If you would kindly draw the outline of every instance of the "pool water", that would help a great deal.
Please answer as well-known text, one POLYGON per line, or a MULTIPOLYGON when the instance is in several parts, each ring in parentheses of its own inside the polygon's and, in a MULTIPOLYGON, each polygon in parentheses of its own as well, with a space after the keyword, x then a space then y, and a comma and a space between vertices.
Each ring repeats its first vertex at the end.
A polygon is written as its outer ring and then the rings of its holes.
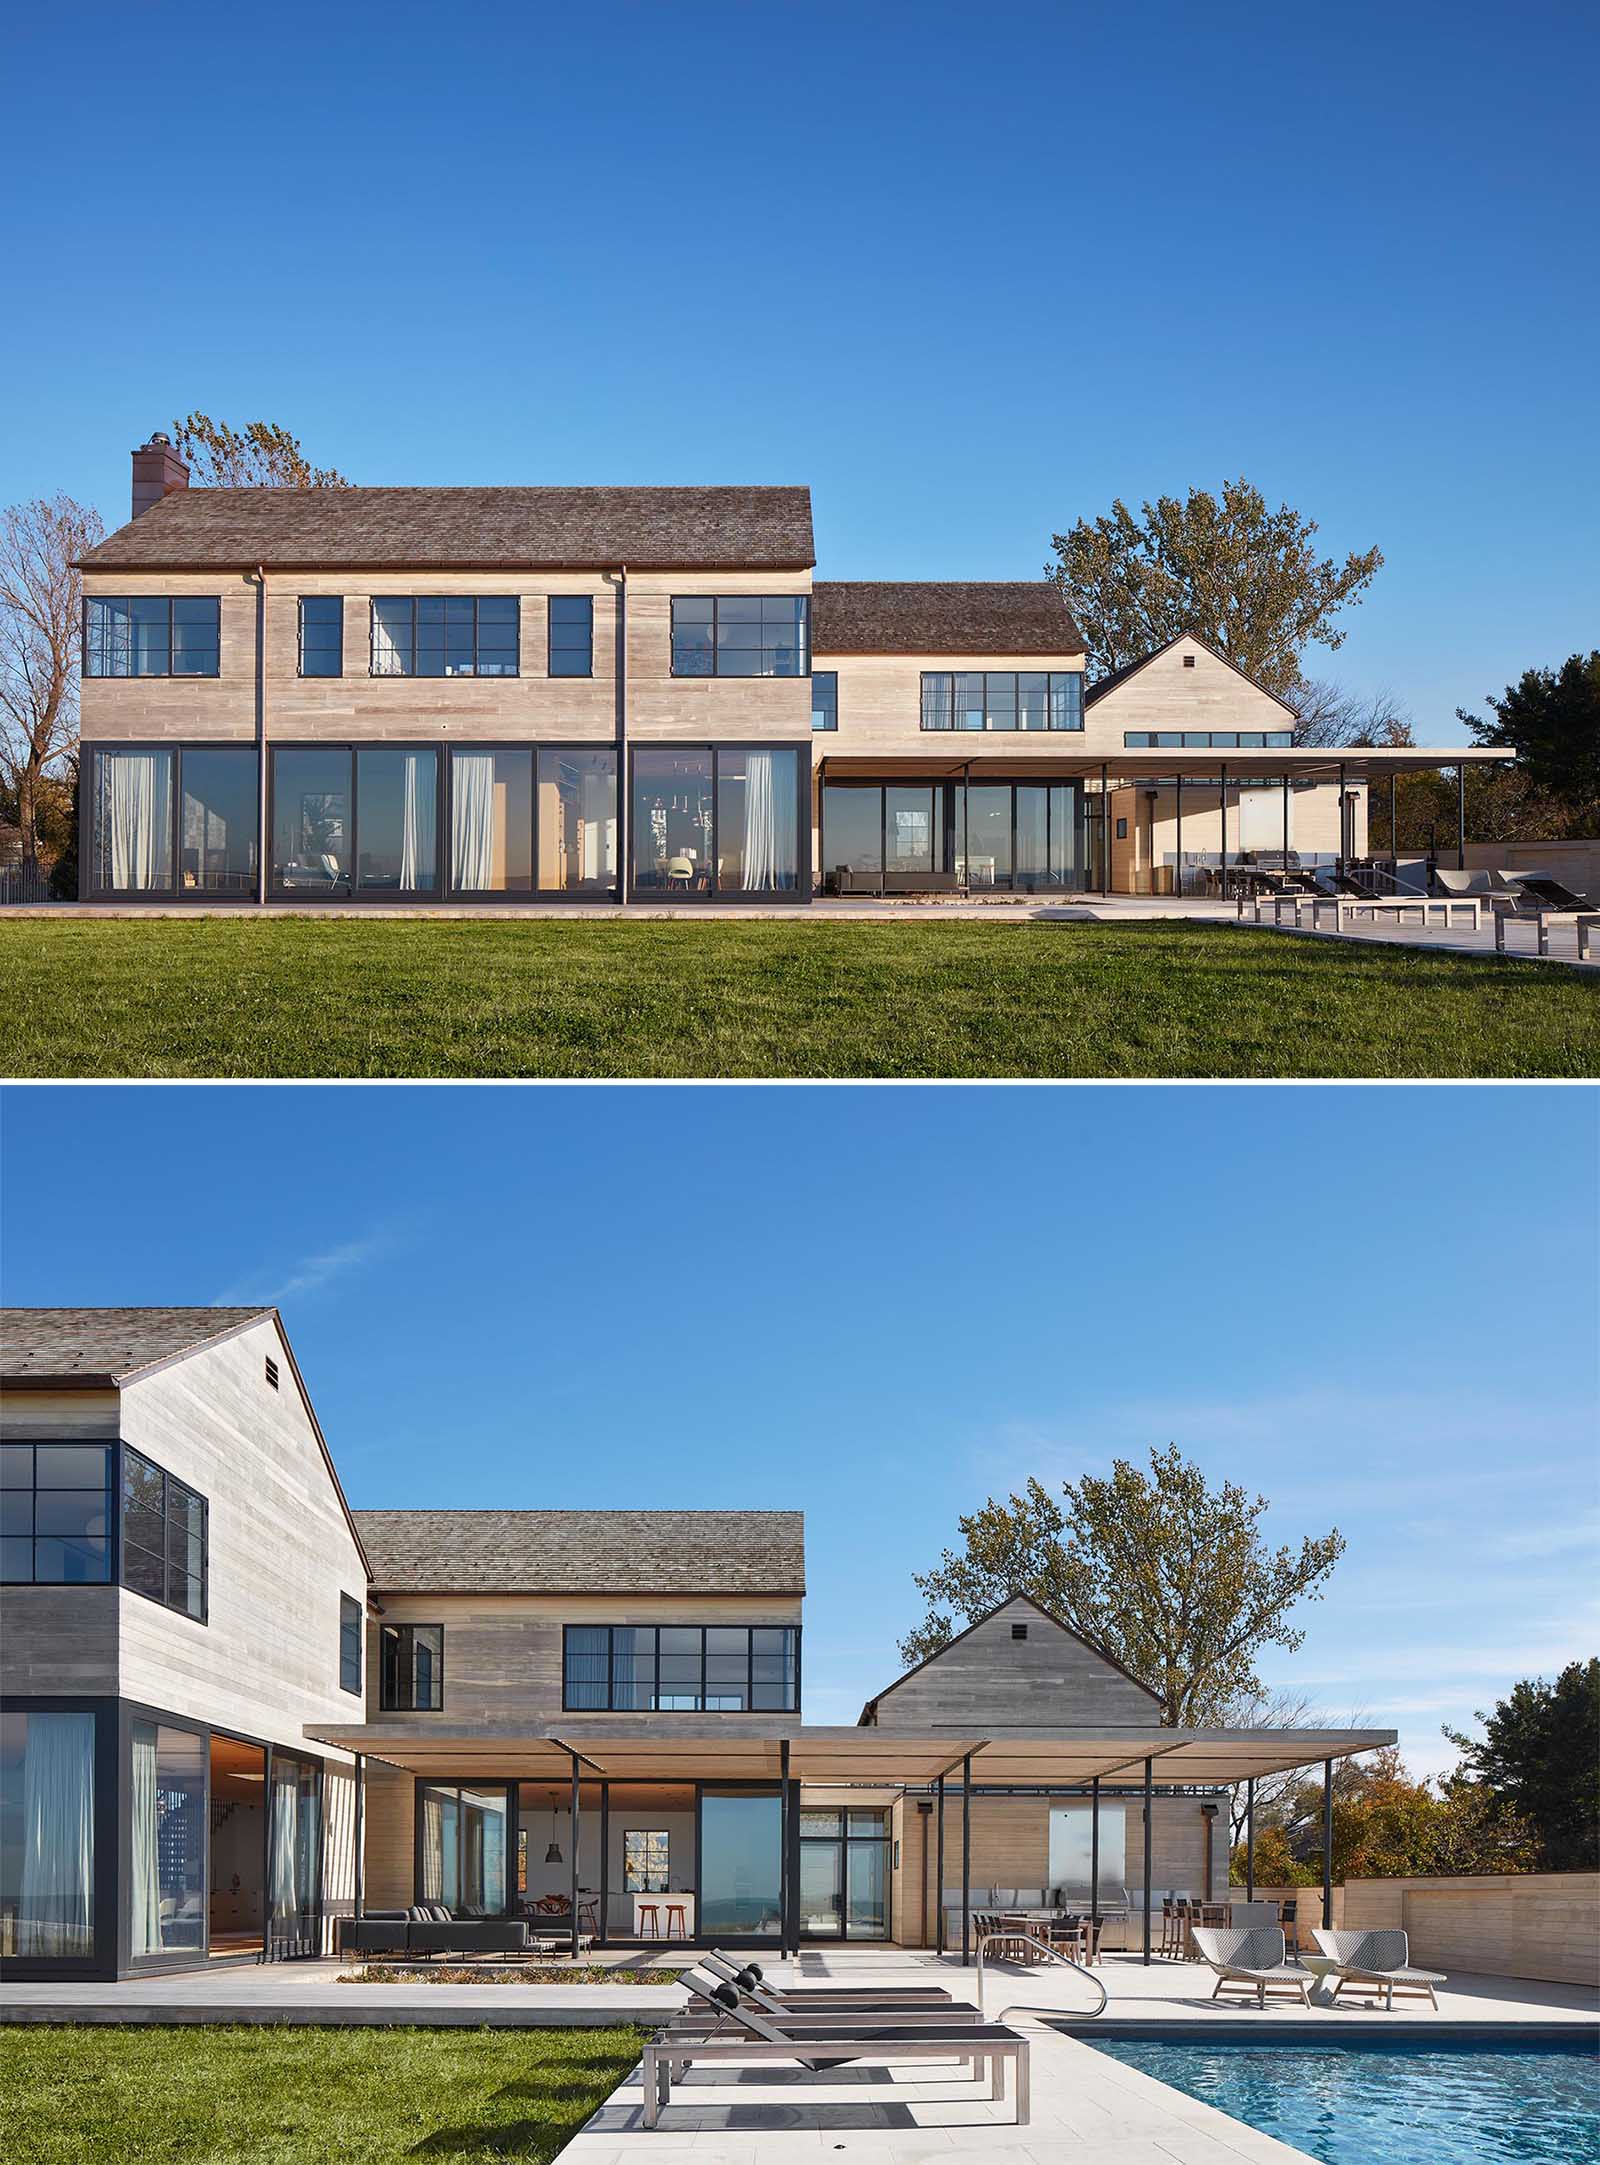
POLYGON ((1466 2042, 1301 2045, 1097 2038, 1078 2032, 1081 2041, 1330 2165, 1595 2165, 1600 2158, 1600 2065, 1593 2040, 1518 2043, 1492 2047, 1466 2042))

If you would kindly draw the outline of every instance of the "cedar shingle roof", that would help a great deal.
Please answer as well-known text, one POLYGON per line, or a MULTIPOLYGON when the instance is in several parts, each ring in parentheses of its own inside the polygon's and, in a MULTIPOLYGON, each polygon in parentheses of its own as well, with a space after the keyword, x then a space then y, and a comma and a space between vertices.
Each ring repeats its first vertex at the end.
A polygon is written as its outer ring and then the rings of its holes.
POLYGON ((180 489, 168 495, 86 554, 82 563, 91 570, 228 569, 400 569, 415 568, 593 569, 617 565, 704 570, 807 568, 814 560, 809 488, 753 486, 550 487, 390 487, 335 489, 180 489))
POLYGON ((353 1514, 380 1593, 471 1591, 643 1594, 790 1594, 804 1591, 803 1513, 788 1511, 718 1511, 362 1510, 353 1514))
POLYGON ((273 1316, 273 1308, 251 1307, 25 1308, 0 1308, 0 1380, 17 1383, 50 1381, 119 1382, 159 1362, 193 1351, 256 1320, 273 1316))
POLYGON ((1085 642, 1056 584, 1051 581, 958 582, 822 581, 813 585, 812 644, 815 655, 862 653, 1077 655, 1085 642))

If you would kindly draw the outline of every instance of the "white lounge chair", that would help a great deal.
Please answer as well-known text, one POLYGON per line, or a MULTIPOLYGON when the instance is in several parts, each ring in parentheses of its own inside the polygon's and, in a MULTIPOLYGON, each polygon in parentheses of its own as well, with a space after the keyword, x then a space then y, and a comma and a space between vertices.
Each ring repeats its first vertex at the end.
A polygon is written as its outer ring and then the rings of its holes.
POLYGON ((1286 1959, 1285 1936, 1280 1926, 1256 1925, 1243 1930, 1191 1927, 1191 1936, 1200 1958, 1215 1971, 1214 2001, 1230 1990, 1253 1993, 1263 2009, 1268 1992, 1292 1992, 1308 2007, 1312 1973, 1286 1959))
POLYGON ((1348 1984, 1360 1992, 1384 1994, 1386 2008, 1392 2009, 1395 1992, 1426 1998, 1437 2012, 1436 1987, 1447 1982, 1445 1976, 1410 1966, 1408 1936, 1402 1929, 1356 1931, 1315 1928, 1314 1935, 1320 1951, 1334 1966, 1328 1973, 1334 1980, 1330 2001, 1348 1984))

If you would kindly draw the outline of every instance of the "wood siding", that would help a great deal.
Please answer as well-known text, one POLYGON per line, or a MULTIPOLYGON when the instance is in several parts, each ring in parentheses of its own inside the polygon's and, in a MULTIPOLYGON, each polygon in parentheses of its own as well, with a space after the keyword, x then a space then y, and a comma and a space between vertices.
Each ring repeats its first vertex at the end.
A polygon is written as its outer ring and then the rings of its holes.
POLYGON ((1194 639, 1183 638, 1094 701, 1086 710, 1084 743, 1097 755, 1123 749, 1124 731, 1173 730, 1279 732, 1293 728, 1293 713, 1194 639), (1185 666, 1185 656, 1192 657, 1193 667, 1185 666))
POLYGON ((978 763, 1059 756, 1070 763, 1082 761, 1087 737, 1080 731, 924 732, 921 727, 921 677, 924 670, 954 671, 978 670, 1083 673, 1083 655, 876 656, 853 654, 834 656, 815 653, 813 668, 838 672, 838 728, 817 736, 816 756, 896 754, 932 761, 947 757, 952 766, 968 759, 978 763))
POLYGON ((1111 1662, 1020 1598, 1008 1603, 878 1697, 875 1727, 917 1732, 950 1728, 971 1736, 992 1736, 1009 1728, 1099 1724, 1147 1726, 1159 1717, 1155 1699, 1111 1662), (1025 1626, 1028 1636, 1019 1641, 1012 1636, 1013 1624, 1025 1626))
POLYGON ((1348 1881, 1343 1888, 1342 1924, 1352 1930, 1400 1928, 1407 1932, 1412 1963, 1450 1973, 1489 1974, 1590 1986, 1600 1972, 1600 1874, 1572 1873, 1348 1881))

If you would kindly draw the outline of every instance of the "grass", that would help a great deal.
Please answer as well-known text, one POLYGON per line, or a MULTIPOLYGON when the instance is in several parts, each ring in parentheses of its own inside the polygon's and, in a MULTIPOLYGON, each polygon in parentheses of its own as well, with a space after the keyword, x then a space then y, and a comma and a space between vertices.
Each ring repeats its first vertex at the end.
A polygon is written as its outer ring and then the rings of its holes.
POLYGON ((21 2027, 0 2030, 0 2153, 13 2165, 311 2165, 312 2160, 338 2160, 340 2165, 391 2165, 391 2161, 551 2160, 635 2063, 643 2033, 626 2027, 573 2030, 336 2029, 293 2027, 21 2027))
POLYGON ((49 1077, 879 1077, 1588 1076, 1600 1069, 1600 981, 1566 968, 1176 922, 1108 923, 547 921, 155 918, 50 920, 22 915, 0 924, 0 1010, 6 1014, 6 1073, 49 1077))

